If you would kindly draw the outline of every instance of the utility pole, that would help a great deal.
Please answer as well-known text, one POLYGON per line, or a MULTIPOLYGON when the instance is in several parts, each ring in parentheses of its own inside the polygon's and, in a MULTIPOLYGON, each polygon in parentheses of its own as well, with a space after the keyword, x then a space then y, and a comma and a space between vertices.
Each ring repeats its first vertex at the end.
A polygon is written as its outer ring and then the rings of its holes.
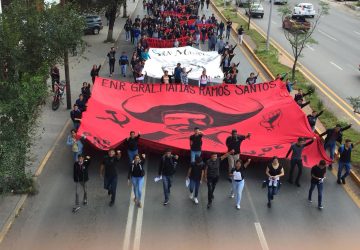
POLYGON ((269 50, 270 36, 271 23, 272 15, 272 11, 273 1, 275 0, 270 0, 270 8, 269 19, 268 24, 267 35, 266 44, 266 48, 267 52, 269 50))
POLYGON ((2 5, 1 0, 0 1, 0 14, 2 14, 2 5))
MULTIPOLYGON (((69 65, 68 52, 68 48, 65 48, 64 53, 64 68, 65 72, 66 90, 66 97, 67 109, 71 109, 72 108, 71 93, 70 77, 69 70, 69 65)), ((65 0, 61 0, 60 3, 63 7, 65 4, 65 0)))

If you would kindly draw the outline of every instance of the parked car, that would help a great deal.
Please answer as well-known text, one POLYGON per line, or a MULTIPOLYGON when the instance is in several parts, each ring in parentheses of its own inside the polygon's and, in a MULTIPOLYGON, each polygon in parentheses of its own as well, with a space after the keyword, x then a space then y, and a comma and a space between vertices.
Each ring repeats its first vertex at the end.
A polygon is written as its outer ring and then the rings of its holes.
POLYGON ((289 15, 284 18, 282 26, 284 29, 291 30, 295 31, 296 30, 308 31, 310 29, 311 25, 311 23, 307 21, 303 15, 289 15))
POLYGON ((274 0, 274 4, 279 4, 283 5, 287 4, 287 0, 274 0))
POLYGON ((99 34, 100 31, 103 27, 101 17, 97 15, 89 15, 85 17, 86 21, 86 27, 84 31, 85 33, 89 33, 94 34, 94 35, 99 34))
POLYGON ((249 15, 258 17, 263 18, 264 14, 264 10, 263 6, 259 3, 254 3, 250 5, 250 8, 246 8, 246 15, 249 15), (250 13, 247 12, 251 11, 250 12, 250 13))
POLYGON ((309 3, 300 3, 294 7, 294 9, 293 13, 297 15, 302 15, 306 17, 310 17, 313 18, 316 14, 316 12, 314 8, 313 4, 309 3))

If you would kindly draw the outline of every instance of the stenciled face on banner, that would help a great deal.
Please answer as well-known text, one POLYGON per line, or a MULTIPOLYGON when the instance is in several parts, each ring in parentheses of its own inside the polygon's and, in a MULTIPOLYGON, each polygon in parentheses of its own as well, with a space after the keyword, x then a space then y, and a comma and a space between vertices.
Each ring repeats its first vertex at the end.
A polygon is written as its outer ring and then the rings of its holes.
POLYGON ((197 127, 204 132, 205 136, 204 137, 216 144, 223 144, 223 141, 219 140, 218 135, 222 133, 229 134, 229 130, 224 130, 223 127, 230 126, 248 119, 259 113, 263 108, 262 104, 255 100, 250 99, 247 101, 252 103, 252 109, 242 112, 238 109, 233 108, 212 100, 211 99, 207 106, 193 102, 172 104, 167 101, 164 103, 158 102, 158 104, 140 112, 132 109, 135 107, 134 103, 140 103, 143 99, 143 95, 136 95, 124 101, 122 104, 123 109, 131 116, 138 120, 148 123, 159 124, 163 125, 164 129, 142 136, 145 138, 154 141, 163 141, 161 140, 172 141, 188 138, 192 134, 195 127, 197 127), (230 110, 231 113, 219 111, 220 110, 230 110))

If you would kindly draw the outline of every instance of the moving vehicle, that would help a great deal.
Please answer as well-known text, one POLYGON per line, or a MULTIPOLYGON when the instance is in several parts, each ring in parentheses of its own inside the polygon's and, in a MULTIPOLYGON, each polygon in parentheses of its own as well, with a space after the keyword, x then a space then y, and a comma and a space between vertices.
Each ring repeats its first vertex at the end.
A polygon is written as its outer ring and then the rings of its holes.
POLYGON ((311 18, 315 17, 316 13, 315 9, 314 8, 313 4, 309 3, 300 3, 294 7, 293 13, 297 15, 302 15, 306 17, 311 17, 311 18))
POLYGON ((63 96, 66 86, 65 80, 60 82, 61 83, 55 82, 54 89, 54 94, 52 104, 52 108, 55 112, 59 107, 60 105, 60 101, 62 103, 63 96))
POLYGON ((250 15, 249 14, 253 17, 254 16, 258 17, 263 18, 264 14, 264 10, 263 6, 259 3, 254 3, 250 5, 250 8, 246 8, 246 12, 245 10, 246 15, 250 15), (250 13, 247 12, 251 11, 250 12, 250 13))
POLYGON ((100 31, 103 27, 101 17, 97 15, 89 15, 85 17, 86 21, 86 27, 84 31, 85 33, 89 33, 94 34, 94 35, 99 34, 100 31))
POLYGON ((283 5, 287 4, 287 0, 274 0, 274 6, 275 4, 279 4, 283 5))
POLYGON ((295 31, 296 30, 308 31, 311 27, 311 23, 306 20, 304 16, 300 15, 289 15, 284 18, 282 26, 284 29, 291 30, 295 31))

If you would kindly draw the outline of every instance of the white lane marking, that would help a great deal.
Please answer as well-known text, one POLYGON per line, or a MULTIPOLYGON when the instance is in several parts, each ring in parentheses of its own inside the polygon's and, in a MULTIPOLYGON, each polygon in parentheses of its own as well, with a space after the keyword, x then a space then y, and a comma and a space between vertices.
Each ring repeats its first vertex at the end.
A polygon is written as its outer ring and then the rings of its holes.
POLYGON ((312 46, 306 44, 306 47, 310 49, 312 51, 316 50, 315 49, 311 47, 312 46))
POLYGON ((336 41, 338 40, 325 32, 319 29, 318 31, 320 31, 318 32, 329 38, 335 41, 336 41))
POLYGON ((278 23, 274 21, 272 21, 270 22, 276 25, 278 23))
POLYGON ((354 33, 358 34, 359 36, 360 34, 360 32, 354 31, 354 33))
POLYGON ((335 62, 330 61, 330 65, 331 64, 340 70, 343 70, 341 67, 334 63, 335 62))
POLYGON ((260 223, 256 222, 254 223, 255 225, 256 231, 258 235, 262 249, 265 250, 269 250, 269 248, 264 234, 260 223))
POLYGON ((144 206, 146 204, 144 204, 146 189, 147 175, 145 175, 144 178, 143 188, 142 192, 142 196, 141 200, 142 208, 140 208, 138 209, 137 218, 136 222, 134 239, 133 250, 140 250, 141 235, 142 227, 143 216, 144 206))
POLYGON ((132 228, 133 221, 134 207, 133 201, 132 188, 130 188, 130 202, 129 206, 127 219, 126 226, 125 234, 123 244, 123 250, 127 250, 130 249, 130 240, 132 228))

